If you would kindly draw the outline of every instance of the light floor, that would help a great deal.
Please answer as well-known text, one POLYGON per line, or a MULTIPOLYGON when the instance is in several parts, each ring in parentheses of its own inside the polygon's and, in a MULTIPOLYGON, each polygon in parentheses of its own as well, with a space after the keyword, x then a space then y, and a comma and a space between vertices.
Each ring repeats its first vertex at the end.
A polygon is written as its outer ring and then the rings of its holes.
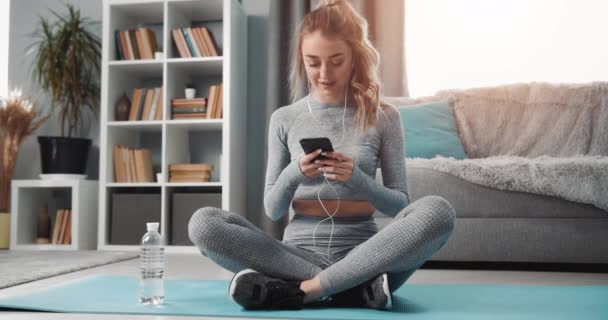
MULTIPOLYGON (((518 284, 541 285, 608 285, 608 274, 590 273, 529 272, 517 271, 444 270, 432 270, 420 269, 408 281, 408 283, 466 284, 518 284)), ((166 275, 167 279, 193 279, 226 280, 231 279, 232 273, 222 269, 202 255, 182 254, 169 254, 167 258, 167 264, 166 275)), ((0 290, 0 297, 31 292, 35 292, 40 288, 61 283, 67 280, 71 280, 99 274, 118 275, 138 275, 138 259, 129 260, 79 271, 0 290)), ((0 319, 22 320, 31 319, 41 320, 68 319, 82 319, 105 320, 125 319, 148 320, 183 319, 225 319, 227 318, 160 316, 135 316, 109 315, 41 313, 19 312, 0 312, 0 319)))

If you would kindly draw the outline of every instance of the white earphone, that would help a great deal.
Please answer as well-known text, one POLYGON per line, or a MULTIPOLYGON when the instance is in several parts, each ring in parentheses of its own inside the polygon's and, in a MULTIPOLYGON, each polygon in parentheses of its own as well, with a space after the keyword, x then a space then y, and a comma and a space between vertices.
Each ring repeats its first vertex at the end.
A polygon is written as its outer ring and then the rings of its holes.
MULTIPOLYGON (((334 222, 333 217, 338 211, 340 207, 341 201, 338 193, 328 180, 325 171, 323 171, 324 180, 332 189, 336 195, 338 200, 338 204, 334 212, 330 214, 326 207, 323 204, 320 198, 320 193, 325 187, 324 185, 318 192, 317 196, 318 200, 328 217, 318 222, 313 230, 313 246, 315 250, 315 254, 319 254, 324 259, 327 264, 333 264, 330 253, 331 242, 333 237, 334 226, 334 222), (316 239, 315 234, 317 229, 320 224, 326 220, 330 220, 332 225, 326 254, 321 253, 316 251, 316 239)), ((342 142, 344 141, 345 135, 345 117, 348 94, 348 88, 349 84, 347 84, 345 92, 344 107, 342 121, 343 122, 342 133, 342 137, 340 141, 334 148, 337 149, 337 146, 341 146, 342 142)), ((313 93, 309 93, 307 100, 308 108, 311 115, 316 122, 319 123, 318 119, 315 118, 312 109, 310 101, 310 95, 313 93)), ((351 73, 352 75, 352 68, 351 73)))

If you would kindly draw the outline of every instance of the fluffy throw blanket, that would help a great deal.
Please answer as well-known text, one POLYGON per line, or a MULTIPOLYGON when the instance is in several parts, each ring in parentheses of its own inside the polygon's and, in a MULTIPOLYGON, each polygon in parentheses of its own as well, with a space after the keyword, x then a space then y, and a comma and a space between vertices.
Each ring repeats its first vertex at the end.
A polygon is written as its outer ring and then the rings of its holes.
POLYGON ((477 159, 458 160, 439 156, 433 159, 407 158, 407 167, 429 168, 451 174, 471 182, 498 189, 526 192, 553 196, 580 203, 591 204, 608 212, 608 157, 594 156, 563 157, 557 158, 546 156, 534 158, 527 158, 515 156, 501 156, 477 159))
POLYGON ((433 97, 413 100, 417 102, 427 100, 450 99, 453 103, 457 127, 467 155, 471 158, 480 158, 503 155, 530 157, 537 157, 543 155, 562 157, 582 155, 601 155, 608 156, 608 82, 596 82, 585 84, 554 84, 534 83, 506 85, 493 87, 440 91, 433 97))

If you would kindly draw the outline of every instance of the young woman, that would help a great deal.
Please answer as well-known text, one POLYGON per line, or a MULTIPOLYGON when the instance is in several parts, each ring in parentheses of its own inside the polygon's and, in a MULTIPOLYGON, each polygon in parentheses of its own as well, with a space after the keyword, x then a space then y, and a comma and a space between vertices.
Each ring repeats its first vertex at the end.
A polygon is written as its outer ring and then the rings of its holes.
MULTIPOLYGON (((379 55, 367 39, 367 22, 345 1, 321 1, 320 5, 303 19, 296 37, 292 62, 292 88, 297 88, 307 80, 309 93, 305 97, 275 111, 271 116, 268 143, 268 159, 264 197, 265 212, 273 221, 282 218, 292 204, 295 215, 285 230, 283 241, 275 240, 239 215, 216 208, 203 208, 195 212, 189 223, 189 236, 201 252, 221 266, 237 274, 231 282, 229 295, 245 309, 298 309, 321 298, 333 305, 385 309, 391 306, 391 293, 397 289, 446 242, 453 229, 455 213, 451 205, 439 196, 428 196, 409 204, 407 191, 403 128, 398 111, 392 106, 380 102, 377 75, 379 55), (313 137, 329 137, 335 152, 322 152, 326 159, 318 160, 321 150, 304 155, 299 140, 313 137), (390 224, 379 232, 372 216, 375 210, 394 217, 390 224), (382 170, 383 186, 374 179, 378 165, 382 170)), ((293 89, 294 98, 300 94, 293 89)))

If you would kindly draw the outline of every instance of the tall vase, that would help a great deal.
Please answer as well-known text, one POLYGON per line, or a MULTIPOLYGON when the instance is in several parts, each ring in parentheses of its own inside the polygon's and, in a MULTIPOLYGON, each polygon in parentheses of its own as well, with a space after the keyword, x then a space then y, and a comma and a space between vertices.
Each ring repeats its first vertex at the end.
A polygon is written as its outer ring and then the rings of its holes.
POLYGON ((7 249, 9 248, 10 236, 10 214, 7 212, 0 212, 0 249, 7 249))
POLYGON ((14 172, 21 139, 7 135, 0 137, 0 212, 8 212, 10 208, 10 202, 11 180, 14 172))

